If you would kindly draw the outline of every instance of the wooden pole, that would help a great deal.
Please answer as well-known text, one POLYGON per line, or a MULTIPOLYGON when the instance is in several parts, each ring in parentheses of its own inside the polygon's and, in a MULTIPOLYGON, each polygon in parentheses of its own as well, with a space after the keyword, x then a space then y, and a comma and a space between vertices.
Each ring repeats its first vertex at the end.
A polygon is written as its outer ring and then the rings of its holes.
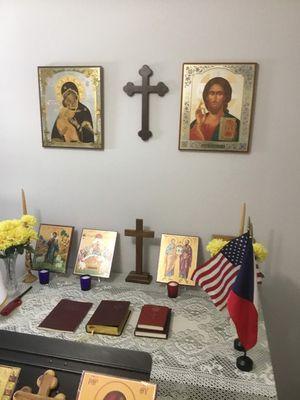
POLYGON ((250 235, 252 238, 252 242, 255 243, 254 233, 252 232, 254 232, 253 228, 253 224, 251 220, 250 223, 250 230, 249 228, 250 235))
POLYGON ((246 203, 242 203, 241 214, 240 221, 240 225, 239 236, 243 234, 244 232, 245 219, 246 211, 246 203))
POLYGON ((250 217, 248 217, 248 229, 250 234, 250 238, 251 236, 253 239, 253 227, 250 217))

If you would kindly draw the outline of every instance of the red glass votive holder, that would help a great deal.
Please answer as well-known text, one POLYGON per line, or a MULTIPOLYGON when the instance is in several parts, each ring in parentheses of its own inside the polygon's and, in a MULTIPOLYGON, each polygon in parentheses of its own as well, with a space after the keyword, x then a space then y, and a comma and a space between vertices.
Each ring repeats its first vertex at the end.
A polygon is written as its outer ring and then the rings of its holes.
POLYGON ((86 274, 81 276, 80 275, 80 280, 81 290, 86 291, 90 290, 91 288, 91 276, 86 274))
POLYGON ((48 269, 42 269, 38 271, 39 279, 40 284, 45 285, 43 284, 48 284, 49 282, 49 276, 50 274, 48 269))
POLYGON ((176 298, 178 295, 179 285, 178 283, 174 281, 169 281, 167 285, 168 297, 171 298, 176 298))

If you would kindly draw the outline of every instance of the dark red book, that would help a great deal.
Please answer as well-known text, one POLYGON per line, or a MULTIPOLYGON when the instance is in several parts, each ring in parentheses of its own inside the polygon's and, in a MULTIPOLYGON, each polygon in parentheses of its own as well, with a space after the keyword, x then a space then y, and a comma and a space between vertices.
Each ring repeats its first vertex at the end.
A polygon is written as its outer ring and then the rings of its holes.
POLYGON ((136 327, 134 332, 135 336, 145 337, 156 338, 167 339, 168 337, 170 324, 171 316, 171 309, 169 309, 169 310, 166 323, 163 330, 162 331, 151 329, 143 329, 136 327))
POLYGON ((86 326, 86 331, 89 333, 98 333, 112 335, 117 335, 117 336, 121 334, 130 313, 129 307, 130 303, 129 301, 102 300, 101 302, 88 322, 86 326))
POLYGON ((92 306, 94 304, 87 302, 75 301, 67 299, 62 299, 54 308, 42 322, 40 323, 39 328, 42 328, 70 332, 74 332, 80 324, 92 306))
POLYGON ((147 329, 159 331, 163 331, 166 325, 169 313, 171 310, 168 306, 150 305, 146 304, 142 307, 139 318, 137 324, 137 329, 147 329))

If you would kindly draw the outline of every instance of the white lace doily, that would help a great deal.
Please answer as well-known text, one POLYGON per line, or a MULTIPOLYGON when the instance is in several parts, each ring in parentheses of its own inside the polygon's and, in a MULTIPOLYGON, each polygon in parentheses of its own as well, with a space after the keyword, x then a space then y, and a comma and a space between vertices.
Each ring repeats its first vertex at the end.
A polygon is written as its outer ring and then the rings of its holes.
POLYGON ((155 283, 148 285, 126 283, 124 274, 115 274, 111 279, 98 281, 93 279, 93 289, 84 293, 80 288, 78 276, 55 276, 48 285, 43 286, 36 282, 32 290, 24 296, 22 305, 8 317, 0 317, 0 329, 53 337, 68 340, 150 352, 153 362, 151 381, 158 384, 158 400, 179 400, 215 400, 219 399, 234 400, 250 400, 277 399, 273 373, 263 320, 259 324, 259 343, 248 353, 254 363, 254 370, 249 373, 238 370, 235 365, 236 359, 241 353, 233 349, 233 340, 237 336, 226 315, 217 310, 199 287, 191 288, 180 288, 180 296, 175 299, 168 298, 166 294, 166 285, 155 283), (102 335, 90 335, 85 332, 86 323, 102 299, 130 300, 132 312, 121 336, 117 337, 102 335), (75 333, 64 333, 44 330, 37 328, 40 323, 62 298, 93 302, 93 307, 75 333), (172 307, 172 318, 168 340, 148 338, 134 337, 134 329, 143 304, 158 304, 172 307))

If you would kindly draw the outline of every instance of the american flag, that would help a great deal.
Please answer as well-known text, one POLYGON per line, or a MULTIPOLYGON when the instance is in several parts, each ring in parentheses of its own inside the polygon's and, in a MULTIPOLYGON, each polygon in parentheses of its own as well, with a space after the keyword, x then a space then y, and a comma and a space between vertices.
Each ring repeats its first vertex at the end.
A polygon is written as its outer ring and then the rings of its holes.
POLYGON ((249 240, 249 234, 248 232, 232 240, 223 247, 220 252, 210 259, 203 265, 197 268, 194 272, 192 278, 195 281, 201 286, 203 290, 207 292, 215 306, 221 311, 226 306, 226 302, 233 284, 244 261, 246 253, 247 244, 249 240))

